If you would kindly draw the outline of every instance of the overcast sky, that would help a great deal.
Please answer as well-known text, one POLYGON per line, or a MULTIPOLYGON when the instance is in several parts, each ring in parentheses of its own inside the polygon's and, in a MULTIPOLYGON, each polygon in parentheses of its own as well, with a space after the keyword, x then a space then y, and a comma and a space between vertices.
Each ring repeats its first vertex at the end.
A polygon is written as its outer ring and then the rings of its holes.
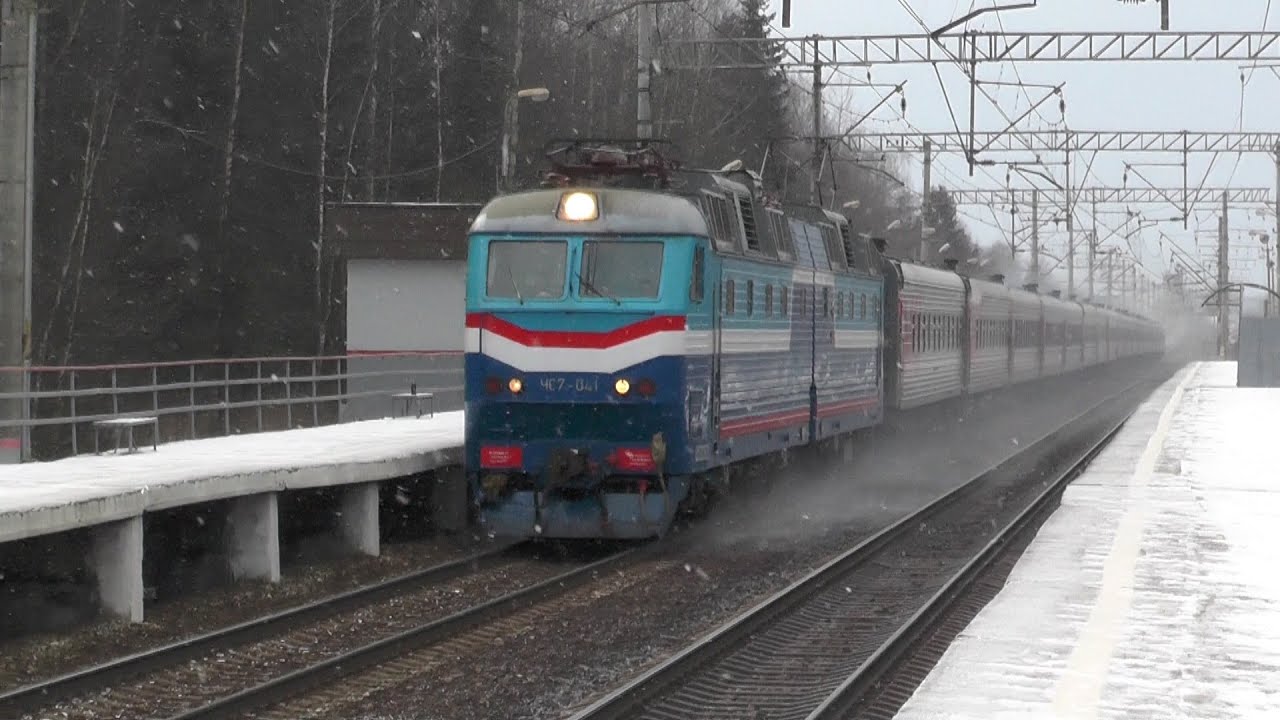
MULTIPOLYGON (((1030 62, 981 65, 979 79, 1048 84, 1065 83, 1066 126, 1075 129, 1142 130, 1280 131, 1280 80, 1272 70, 1246 71, 1242 105, 1241 62, 1030 62)), ((903 5, 910 6, 931 30, 992 0, 793 0, 792 27, 784 32, 787 36, 922 33, 922 27, 903 5)), ((1040 7, 981 16, 969 27, 987 30, 1034 31, 1159 31, 1159 3, 1128 4, 1115 0, 1040 0, 1040 7)), ((907 82, 907 122, 900 118, 893 101, 863 126, 875 131, 948 131, 954 127, 935 73, 928 65, 879 65, 870 69, 875 82, 907 82)), ((1258 30, 1280 24, 1280 3, 1270 12, 1268 0, 1171 0, 1171 31, 1258 30)), ((1166 222, 1135 237, 1134 248, 1145 266, 1160 274, 1168 267, 1171 250, 1161 248, 1160 231, 1175 239, 1183 249, 1202 256, 1215 250, 1216 211, 1201 207, 1185 231, 1180 223, 1166 222)), ((1255 154, 1220 156, 1191 154, 1189 176, 1194 187, 1208 174, 1205 186, 1276 187, 1276 167, 1270 156, 1255 154)), ((1006 167, 986 168, 970 179, 963 156, 949 155, 935 161, 933 183, 953 187, 1004 188, 1006 167)), ((1180 155, 1100 153, 1093 163, 1088 185, 1121 187, 1125 163, 1178 163, 1180 155)), ((1008 242, 1008 208, 964 207, 970 231, 983 243, 1008 242)), ((967 81, 955 64, 938 65, 962 128, 967 127, 967 81)), ((1017 117, 1047 90, 991 87, 1005 114, 1017 117)), ((1061 126, 1063 117, 1052 100, 1018 126, 1026 130, 1061 126)), ((1265 230, 1274 235, 1274 216, 1261 217, 1242 209, 1230 213, 1233 228, 1265 230)), ((1000 112, 978 94, 977 129, 996 131, 1008 124, 1000 112)), ((1137 167, 1150 182, 1163 187, 1181 187, 1182 168, 1137 167)), ((1266 282, 1261 259, 1232 271, 1232 279, 1266 282)), ((1048 252, 1065 253, 1066 237, 1064 225, 1060 233, 1048 228, 1040 234, 1048 252)), ((860 89, 853 92, 853 106, 864 113, 880 99, 872 90, 860 89)), ((1233 240, 1234 253, 1258 256, 1259 241, 1242 234, 1233 240)), ((1179 214, 1171 205, 1134 207, 1152 218, 1168 218, 1179 214)), ((1072 157, 1072 179, 1079 188, 1090 156, 1072 157)), ((1122 214, 1100 214, 1100 236, 1123 223, 1122 214)), ((907 164, 913 188, 921 186, 921 158, 912 156, 907 164)), ((1048 170, 1062 183, 1061 154, 1048 170)), ((1014 173, 1012 186, 1029 187, 1031 183, 1014 173)), ((1086 208, 1077 207, 1077 231, 1081 226, 1086 208)), ((1128 186, 1143 187, 1143 182, 1131 174, 1128 186)), ((1030 159, 996 154, 989 159, 1030 159)), ((1112 238, 1107 245, 1124 244, 1123 238, 1112 238)), ((1084 271, 1081 258, 1076 277, 1084 271)), ((781 0, 771 0, 776 11, 781 0)))

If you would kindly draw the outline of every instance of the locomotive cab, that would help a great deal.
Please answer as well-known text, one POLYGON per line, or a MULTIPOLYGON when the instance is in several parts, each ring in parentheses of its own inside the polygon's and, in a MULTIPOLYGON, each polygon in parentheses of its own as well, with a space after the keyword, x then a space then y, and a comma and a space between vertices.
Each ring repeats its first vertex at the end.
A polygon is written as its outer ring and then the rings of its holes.
POLYGON ((687 436, 685 385, 691 310, 695 316, 702 303, 691 290, 700 285, 706 230, 699 211, 682 198, 622 189, 538 190, 495 198, 478 217, 470 233, 465 356, 466 466, 483 522, 500 534, 555 537, 644 537, 662 533, 688 489, 684 479, 693 462, 687 436))

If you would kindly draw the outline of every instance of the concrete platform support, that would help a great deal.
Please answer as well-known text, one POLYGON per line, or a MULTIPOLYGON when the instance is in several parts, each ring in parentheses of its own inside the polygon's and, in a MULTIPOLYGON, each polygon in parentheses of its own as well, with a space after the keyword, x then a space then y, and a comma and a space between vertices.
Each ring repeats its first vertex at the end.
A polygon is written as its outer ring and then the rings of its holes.
POLYGON ((341 498, 339 526, 343 540, 358 553, 377 557, 380 553, 379 502, 379 483, 365 483, 346 487, 341 498))
POLYGON ((231 572, 234 579, 260 579, 275 583, 281 580, 277 493, 263 493, 255 495, 239 497, 232 501, 227 523, 228 552, 231 572))
POLYGON ((99 602, 103 610, 111 615, 134 622, 142 622, 144 617, 143 554, 143 522, 140 516, 96 526, 91 530, 90 567, 96 582, 99 602))
POLYGON ((466 529, 468 524, 468 496, 465 476, 461 467, 453 466, 436 470, 432 497, 433 513, 433 525, 437 531, 450 532, 460 532, 466 529))

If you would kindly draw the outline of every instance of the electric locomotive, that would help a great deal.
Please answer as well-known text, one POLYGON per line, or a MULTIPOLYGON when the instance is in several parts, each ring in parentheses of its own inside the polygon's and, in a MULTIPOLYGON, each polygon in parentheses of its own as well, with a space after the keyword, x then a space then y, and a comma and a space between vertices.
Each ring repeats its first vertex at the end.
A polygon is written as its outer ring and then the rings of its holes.
POLYGON ((817 207, 784 205, 765 195, 756 176, 735 163, 717 172, 683 170, 651 142, 628 148, 599 141, 571 140, 548 152, 553 168, 543 188, 494 198, 470 229, 465 340, 465 464, 483 526, 506 537, 639 538, 662 534, 680 509, 699 510, 751 466, 783 459, 795 447, 840 448, 856 430, 879 424, 887 412, 900 412, 1128 357, 1163 352, 1163 333, 1155 323, 1116 310, 1006 286, 999 275, 986 280, 960 275, 953 260, 945 270, 884 257, 882 241, 871 247, 839 215, 817 207))
POLYGON ((818 208, 786 208, 765 201, 750 173, 731 167, 719 172, 684 171, 649 142, 629 149, 596 141, 566 141, 548 154, 554 168, 543 188, 495 198, 477 217, 470 231, 465 339, 466 467, 483 525, 503 536, 571 538, 640 538, 664 533, 680 508, 700 505, 729 481, 732 466, 793 447, 835 438, 877 422, 881 411, 880 312, 882 283, 866 245, 850 235, 846 219, 818 208))

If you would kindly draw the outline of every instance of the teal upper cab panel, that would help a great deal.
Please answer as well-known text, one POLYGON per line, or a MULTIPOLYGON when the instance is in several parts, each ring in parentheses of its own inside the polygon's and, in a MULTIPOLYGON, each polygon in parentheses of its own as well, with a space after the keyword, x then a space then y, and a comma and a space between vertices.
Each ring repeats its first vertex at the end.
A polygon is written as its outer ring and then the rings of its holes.
POLYGON ((471 235, 542 234, 573 236, 602 234, 632 236, 641 235, 688 236, 706 237, 708 233, 707 223, 699 209, 687 198, 676 195, 650 191, 610 188, 562 188, 522 192, 498 197, 489 202, 477 217, 470 230, 471 235), (590 221, 566 221, 558 218, 557 213, 562 197, 572 192, 589 192, 596 196, 598 204, 598 218, 590 221))
POLYGON ((697 208, 686 199, 670 194, 611 188, 534 190, 496 198, 479 215, 471 228, 467 290, 467 310, 519 313, 525 323, 554 322, 555 315, 539 316, 544 313, 578 313, 578 322, 590 325, 616 323, 656 314, 685 314, 695 301, 692 290, 696 248, 705 244, 706 224, 697 208), (562 197, 572 192, 590 192, 597 198, 598 218, 588 221, 562 221, 556 216, 562 197), (614 315, 616 319, 605 322, 599 315, 614 315))

